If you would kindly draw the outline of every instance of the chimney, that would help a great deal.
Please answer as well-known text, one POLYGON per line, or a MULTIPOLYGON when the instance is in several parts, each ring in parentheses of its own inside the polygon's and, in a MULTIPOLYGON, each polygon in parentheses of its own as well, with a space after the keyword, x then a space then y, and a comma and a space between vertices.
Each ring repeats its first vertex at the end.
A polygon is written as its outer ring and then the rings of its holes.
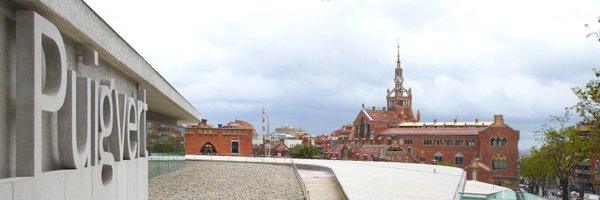
POLYGON ((434 124, 437 123, 437 119, 435 119, 433 120, 434 124))
POLYGON ((374 106, 372 106, 372 110, 376 110, 376 107, 374 106))
POLYGON ((218 124, 218 128, 222 128, 223 125, 222 124, 218 124))
POLYGON ((476 117, 475 122, 476 123, 480 122, 479 121, 476 117))
POLYGON ((455 117, 454 122, 455 125, 457 123, 457 119, 455 117))
POLYGON ((495 125, 496 123, 500 124, 504 124, 503 115, 497 115, 499 114, 495 115, 494 116, 494 121, 495 125))

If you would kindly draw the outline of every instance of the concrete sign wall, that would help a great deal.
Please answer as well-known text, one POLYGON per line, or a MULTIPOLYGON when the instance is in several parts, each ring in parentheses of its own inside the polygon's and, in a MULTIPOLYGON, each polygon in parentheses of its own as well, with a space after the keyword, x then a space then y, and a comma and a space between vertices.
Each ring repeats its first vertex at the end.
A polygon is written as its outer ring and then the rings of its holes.
POLYGON ((200 117, 199 113, 139 55, 81 0, 1 0, 0 8, 0 200, 21 199, 148 199, 148 155, 146 144, 146 124, 147 113, 154 113, 163 116, 155 121, 167 124, 182 122, 196 123, 200 117))
MULTIPOLYGON (((0 199, 147 199, 147 153, 145 145, 146 115, 147 108, 145 90, 127 91, 123 92, 118 90, 114 79, 109 78, 95 79, 77 73, 67 60, 67 45, 57 27, 45 18, 33 11, 16 11, 16 48, 15 90, 16 96, 14 125, 15 131, 13 143, 8 146, 9 156, 14 162, 1 162, 0 165, 15 165, 6 167, 11 178, 0 179, 0 199), (10 155, 13 148, 15 153, 10 155)), ((98 54, 92 49, 86 49, 69 58, 75 58, 77 65, 92 65, 88 67, 99 67, 98 54), (84 60, 90 61, 84 64, 84 60)))

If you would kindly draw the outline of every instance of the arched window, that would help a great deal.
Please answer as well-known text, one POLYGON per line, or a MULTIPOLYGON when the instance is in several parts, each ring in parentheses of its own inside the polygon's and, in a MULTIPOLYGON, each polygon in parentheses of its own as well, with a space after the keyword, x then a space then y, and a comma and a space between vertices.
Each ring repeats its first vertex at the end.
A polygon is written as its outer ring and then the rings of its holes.
POLYGON ((495 142, 495 146, 500 146, 500 138, 496 138, 495 142))
POLYGON ((503 137, 501 141, 501 146, 506 146, 507 144, 507 138, 505 137, 503 137))
POLYGON ((495 138, 491 138, 491 144, 489 145, 494 146, 495 146, 495 140, 496 142, 495 138))
POLYGON ((424 163, 425 162, 425 158, 426 157, 422 156, 420 158, 420 163, 424 163))
POLYGON ((361 118, 360 125, 359 137, 362 138, 366 137, 365 136, 366 127, 365 126, 366 120, 363 118, 361 118))
POLYGON ((439 152, 436 153, 434 158, 435 162, 443 162, 443 154, 442 154, 439 152))
POLYGON ((463 165, 463 153, 462 155, 459 151, 459 153, 455 154, 454 158, 454 162, 455 166, 460 167, 464 166, 463 165))
POLYGON ((206 142, 202 147, 199 153, 201 154, 208 155, 216 155, 217 152, 215 147, 209 142, 206 142))
POLYGON ((507 160, 505 156, 501 154, 497 154, 492 157, 492 169, 495 170, 503 170, 507 168, 507 160))

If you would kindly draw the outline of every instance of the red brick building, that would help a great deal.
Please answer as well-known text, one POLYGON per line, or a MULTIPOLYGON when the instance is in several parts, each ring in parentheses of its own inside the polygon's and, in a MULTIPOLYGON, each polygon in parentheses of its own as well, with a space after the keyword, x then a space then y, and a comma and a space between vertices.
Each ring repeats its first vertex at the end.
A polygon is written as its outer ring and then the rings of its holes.
POLYGON ((462 168, 467 172, 467 179, 474 180, 516 188, 518 184, 518 174, 517 170, 519 131, 512 128, 505 123, 502 115, 495 115, 493 121, 481 123, 478 119, 473 122, 458 122, 455 118, 454 122, 420 122, 420 111, 413 115, 412 104, 412 90, 403 86, 403 73, 398 56, 393 89, 388 91, 386 96, 387 106, 382 108, 370 107, 361 109, 354 121, 351 128, 343 126, 336 134, 350 131, 349 137, 340 138, 339 144, 326 153, 326 157, 333 159, 388 161, 433 164, 442 163, 462 168))
POLYGON ((217 128, 215 128, 211 125, 207 124, 207 120, 203 118, 202 122, 197 125, 191 125, 186 127, 185 142, 186 154, 220 155, 221 156, 245 156, 252 157, 252 138, 255 131, 254 127, 249 123, 239 120, 234 121, 223 125, 219 124, 217 128))

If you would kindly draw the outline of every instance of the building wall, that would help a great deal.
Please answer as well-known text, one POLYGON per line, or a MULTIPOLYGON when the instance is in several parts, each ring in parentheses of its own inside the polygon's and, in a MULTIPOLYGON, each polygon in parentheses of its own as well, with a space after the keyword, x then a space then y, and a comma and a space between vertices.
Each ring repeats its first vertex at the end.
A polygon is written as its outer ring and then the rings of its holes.
POLYGON ((507 160, 507 165, 506 169, 492 169, 492 173, 490 175, 489 183, 496 184, 499 180, 503 186, 516 188, 518 184, 518 160, 519 158, 518 151, 519 131, 517 131, 508 126, 491 126, 480 133, 479 138, 481 146, 481 154, 482 162, 489 167, 493 167, 492 162, 492 158, 496 155, 503 155, 507 160), (507 138, 507 146, 491 146, 491 138, 503 138, 507 138))
POLYGON ((454 159, 455 155, 459 153, 463 155, 463 165, 456 167, 463 167, 470 163, 470 161, 478 156, 479 148, 479 144, 476 142, 473 146, 441 145, 425 145, 424 142, 425 139, 429 139, 433 140, 437 139, 442 140, 461 140, 465 141, 469 140, 473 140, 477 141, 477 136, 473 135, 459 136, 428 135, 417 135, 413 136, 406 136, 395 138, 396 141, 401 140, 411 139, 413 144, 404 144, 399 145, 406 150, 410 148, 416 158, 419 162, 422 155, 425 159, 424 164, 434 164, 433 160, 436 154, 438 153, 442 154, 443 162, 454 163, 454 159))
POLYGON ((203 145, 210 143, 216 150, 217 155, 224 156, 245 156, 252 157, 253 153, 252 152, 252 135, 255 129, 241 129, 219 128, 188 128, 186 130, 185 140, 186 154, 199 154, 203 145), (232 141, 239 141, 239 154, 232 154, 232 141), (238 133, 229 133, 229 131, 234 131, 238 133))
POLYGON ((15 88, 16 52, 15 45, 16 42, 15 37, 16 25, 15 20, 16 16, 16 12, 12 4, 8 1, 0 1, 0 27, 4 27, 0 31, 0 111, 0 140, 0 159, 3 163, 0 166, 0 178, 11 177, 11 168, 14 168, 14 160, 11 155, 15 154, 14 141, 15 133, 14 120, 16 111, 14 105, 16 98, 15 88))

